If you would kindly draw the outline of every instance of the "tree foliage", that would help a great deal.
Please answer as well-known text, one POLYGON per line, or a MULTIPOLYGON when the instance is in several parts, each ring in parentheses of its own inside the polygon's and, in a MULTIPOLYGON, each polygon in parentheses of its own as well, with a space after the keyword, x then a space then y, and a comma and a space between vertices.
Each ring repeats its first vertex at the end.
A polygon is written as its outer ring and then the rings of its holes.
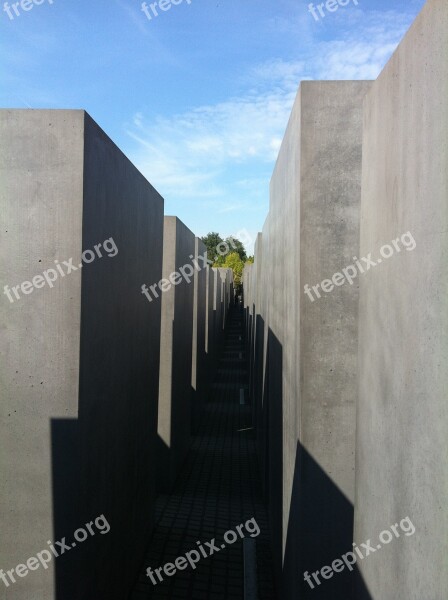
POLYGON ((240 292, 242 284, 242 275, 244 267, 244 262, 242 261, 238 252, 234 252, 227 255, 224 263, 224 267, 231 268, 233 272, 234 286, 236 293, 240 292))
POLYGON ((201 238, 207 250, 207 254, 208 258, 214 261, 218 254, 218 248, 223 242, 222 237, 216 232, 209 232, 207 235, 201 238))
POLYGON ((207 235, 201 238, 206 247, 208 258, 214 261, 212 266, 231 268, 233 271, 235 289, 238 294, 240 292, 242 283, 242 273, 247 257, 246 251, 242 242, 236 238, 230 237, 223 239, 218 232, 209 232, 207 235))
POLYGON ((230 248, 230 252, 228 253, 238 253, 238 254, 240 258, 244 263, 245 259, 246 261, 247 255, 246 251, 242 242, 236 238, 228 237, 225 241, 228 245, 230 248))
POLYGON ((223 267, 225 263, 227 256, 232 253, 237 253, 243 262, 247 259, 247 254, 242 242, 236 238, 230 236, 224 239, 216 232, 209 232, 207 235, 201 238, 207 249, 207 256, 213 261, 213 266, 218 267, 223 267))

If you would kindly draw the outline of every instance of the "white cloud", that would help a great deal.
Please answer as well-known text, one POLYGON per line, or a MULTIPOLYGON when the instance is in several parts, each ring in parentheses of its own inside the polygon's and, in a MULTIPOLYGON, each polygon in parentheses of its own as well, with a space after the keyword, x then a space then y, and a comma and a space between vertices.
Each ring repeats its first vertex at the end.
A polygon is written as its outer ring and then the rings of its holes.
POLYGON ((279 92, 259 94, 253 93, 212 106, 203 106, 169 119, 161 118, 149 123, 139 114, 134 116, 133 123, 128 129, 128 134, 139 144, 133 160, 161 194, 185 198, 226 197, 226 190, 223 181, 227 167, 261 163, 268 164, 275 160, 286 119, 293 102, 294 92, 279 92))
POLYGON ((265 185, 262 172, 275 162, 300 79, 375 79, 410 24, 411 16, 393 11, 366 13, 356 11, 339 27, 342 39, 313 43, 298 61, 287 61, 274 59, 254 67, 245 77, 246 92, 217 104, 200 106, 169 118, 161 117, 149 123, 140 112, 133 116, 133 124, 128 127, 128 133, 138 143, 133 159, 162 195, 175 198, 214 199, 230 198, 228 211, 237 210, 247 198, 253 202, 265 185), (237 183, 237 179, 246 181, 244 191, 237 183), (242 167, 251 171, 251 177, 242 172, 242 167))

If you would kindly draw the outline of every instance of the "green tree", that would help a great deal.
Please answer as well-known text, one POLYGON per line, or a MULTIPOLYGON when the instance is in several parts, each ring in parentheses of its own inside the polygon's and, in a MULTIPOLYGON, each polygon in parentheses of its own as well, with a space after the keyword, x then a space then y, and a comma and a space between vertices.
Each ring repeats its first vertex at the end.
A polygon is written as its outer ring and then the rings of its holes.
POLYGON ((224 239, 216 232, 209 232, 207 235, 201 238, 206 247, 208 258, 214 261, 213 264, 214 267, 224 267, 227 257, 231 254, 236 253, 242 262, 246 261, 247 255, 244 246, 241 241, 230 236, 224 239))
POLYGON ((233 272, 234 285, 235 291, 238 295, 241 291, 242 285, 242 275, 244 267, 244 263, 241 259, 239 254, 235 251, 227 255, 223 266, 227 268, 231 268, 233 272))
POLYGON ((234 252, 238 253, 238 254, 240 258, 243 262, 246 260, 247 256, 244 246, 241 241, 240 241, 236 238, 231 237, 227 237, 225 241, 228 245, 230 249, 230 253, 234 253, 234 252))
POLYGON ((215 257, 221 258, 219 257, 217 248, 224 242, 220 235, 216 232, 209 232, 207 235, 201 238, 207 250, 207 255, 209 259, 215 261, 215 257))

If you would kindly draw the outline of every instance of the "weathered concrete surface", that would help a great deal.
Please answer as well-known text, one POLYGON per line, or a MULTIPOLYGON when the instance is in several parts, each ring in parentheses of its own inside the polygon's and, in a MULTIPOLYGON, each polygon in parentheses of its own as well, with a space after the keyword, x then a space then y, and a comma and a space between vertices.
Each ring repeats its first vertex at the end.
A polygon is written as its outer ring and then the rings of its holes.
POLYGON ((192 350, 192 376, 191 380, 192 394, 192 431, 196 430, 199 421, 208 383, 208 376, 206 346, 206 321, 208 317, 207 294, 206 288, 208 280, 207 275, 207 271, 199 257, 206 255, 206 248, 200 238, 196 237, 195 241, 194 262, 195 260, 193 311, 192 350))
POLYGON ((254 401, 253 387, 254 369, 254 355, 253 348, 255 336, 254 325, 254 311, 255 311, 253 295, 253 288, 257 286, 254 280, 253 270, 255 269, 254 264, 246 263, 242 275, 242 284, 243 306, 245 322, 245 345, 246 359, 249 375, 249 395, 252 401, 254 401))
MULTIPOLYGON (((160 491, 169 491, 173 485, 186 456, 190 441, 191 403, 193 312, 194 288, 194 266, 191 258, 195 251, 195 236, 177 217, 165 216, 164 223, 163 263, 163 279, 175 281, 162 295, 162 312, 160 356, 159 408, 158 423, 159 442, 158 463, 158 487, 160 491), (173 273, 180 273, 185 264, 191 268, 191 276, 174 278, 173 273)), ((190 269, 183 271, 189 273, 190 269)))
POLYGON ((11 302, 2 294, 0 350, 1 379, 0 430, 0 470, 2 482, 0 556, 0 568, 11 569, 47 547, 47 540, 73 539, 73 532, 103 513, 111 528, 105 536, 98 533, 50 564, 49 570, 38 569, 8 588, 1 583, 2 597, 14 600, 34 598, 76 600, 87 597, 121 600, 129 591, 143 556, 151 526, 156 428, 160 325, 160 303, 149 304, 140 293, 141 283, 160 279, 162 262, 163 200, 84 111, 0 111, 1 168, 1 269, 3 285, 14 286, 72 258, 75 266, 81 264, 81 252, 112 237, 119 252, 114 256, 104 256, 58 279, 52 289, 47 285, 11 302))
POLYGON ((212 319, 213 327, 209 329, 209 338, 213 340, 209 345, 213 347, 213 351, 211 355, 215 366, 219 351, 223 338, 223 330, 222 326, 223 320, 223 306, 221 302, 222 290, 222 281, 217 268, 212 266, 210 273, 212 290, 212 297, 213 317, 212 319))
POLYGON ((258 232, 254 247, 255 264, 246 264, 243 271, 244 304, 246 316, 246 351, 249 370, 249 391, 253 412, 253 420, 256 430, 259 458, 259 462, 262 478, 262 484, 266 485, 268 478, 266 471, 266 456, 267 450, 266 425, 267 416, 266 406, 263 401, 263 376, 265 364, 265 323, 262 314, 266 316, 266 312, 262 307, 262 300, 266 295, 267 290, 264 286, 263 251, 262 234, 258 232))
POLYGON ((222 310, 222 329, 224 329, 227 322, 228 313, 229 309, 233 296, 233 271, 228 268, 218 268, 218 276, 221 281, 221 294, 220 298, 222 310))
MULTIPOLYGON (((312 301, 303 292, 305 284, 314 285, 332 277, 359 255, 359 233, 362 152, 362 104, 364 96, 371 86, 371 82, 326 82, 321 84, 305 84, 302 95, 301 199, 300 208, 300 273, 302 292, 300 315, 300 385, 301 403, 299 421, 299 441, 303 449, 302 466, 306 471, 298 480, 301 509, 306 513, 299 517, 301 538, 315 536, 314 541, 301 546, 298 555, 300 572, 318 569, 350 549, 353 536, 353 514, 355 459, 355 431, 357 392, 358 284, 337 286, 329 293, 321 292, 322 297, 312 301)), ((339 574, 314 591, 303 581, 304 597, 332 599, 350 599, 350 572, 339 574)), ((292 416, 285 414, 283 423, 287 423, 292 416)), ((284 318, 289 319, 287 306, 284 318)))
MULTIPOLYGON (((254 247, 254 251, 257 258, 255 263, 252 279, 253 295, 252 308, 254 315, 254 330, 252 346, 253 364, 252 390, 254 421, 256 425, 259 459, 263 484, 267 495, 269 494, 268 485, 271 479, 269 475, 269 441, 267 433, 269 429, 269 420, 272 416, 268 411, 267 396, 265 382, 268 383, 265 377, 266 373, 267 346, 269 333, 268 328, 268 304, 267 304, 269 284, 267 272, 264 268, 263 254, 268 252, 267 244, 269 237, 267 233, 268 223, 264 224, 265 240, 262 234, 258 233, 254 247)), ((273 539, 278 539, 281 534, 280 526, 279 530, 273 539)), ((278 466, 281 472, 282 460, 278 466)), ((278 563, 282 554, 279 553, 278 563)))
POLYGON ((357 348, 357 285, 340 287, 312 302, 304 293, 304 284, 316 285, 350 263, 359 250, 359 218, 361 175, 362 102, 371 82, 302 82, 295 102, 271 182, 270 212, 264 227, 251 276, 257 287, 249 301, 254 303, 255 337, 252 351, 257 353, 253 382, 261 456, 269 505, 277 574, 281 584, 281 598, 347 599, 351 597, 348 580, 343 574, 312 590, 303 579, 303 571, 316 571, 351 548, 353 524, 355 427, 357 348), (257 271, 258 253, 263 257, 257 271))
POLYGON ((215 313, 214 309, 215 293, 214 291, 215 287, 215 273, 211 267, 207 267, 206 276, 206 306, 207 308, 206 313, 205 336, 206 342, 205 347, 207 358, 207 370, 209 374, 208 380, 211 381, 210 372, 214 367, 216 361, 215 348, 215 313))
POLYGON ((408 516, 417 530, 413 536, 402 535, 359 565, 372 600, 445 600, 448 588, 448 474, 448 418, 446 394, 448 389, 448 93, 448 5, 445 0, 431 0, 426 5, 365 99, 364 119, 361 254, 378 253, 379 247, 410 231, 417 246, 411 253, 403 249, 368 273, 361 281, 360 304, 359 404, 357 430, 357 481, 355 515, 355 540, 361 542, 371 537, 376 544, 381 532, 408 516))

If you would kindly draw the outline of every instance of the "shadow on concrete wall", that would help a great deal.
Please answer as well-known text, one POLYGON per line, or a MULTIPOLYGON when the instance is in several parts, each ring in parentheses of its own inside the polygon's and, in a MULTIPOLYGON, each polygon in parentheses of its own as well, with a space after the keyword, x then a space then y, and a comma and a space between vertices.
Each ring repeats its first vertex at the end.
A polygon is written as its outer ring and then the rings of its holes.
POLYGON ((191 428, 190 426, 191 435, 194 436, 197 434, 200 424, 201 417, 202 411, 202 405, 204 401, 206 392, 204 389, 195 389, 192 385, 191 392, 191 428))
POLYGON ((304 579, 304 571, 312 573, 321 569, 352 550, 354 506, 337 487, 303 446, 298 442, 295 460, 293 485, 283 568, 282 587, 282 598, 289 600, 293 598, 324 600, 372 600, 372 599, 356 567, 352 572, 345 568, 342 572, 334 574, 331 579, 325 580, 320 576, 321 585, 316 584, 313 590, 304 579))
POLYGON ((263 362, 264 340, 264 320, 257 314, 255 321, 255 327, 252 334, 253 337, 252 342, 253 353, 252 368, 252 391, 255 407, 254 409, 258 443, 258 449, 261 472, 262 483, 265 495, 267 493, 266 484, 268 479, 267 472, 267 454, 266 433, 267 421, 266 408, 263 397, 263 362))
MULTIPOLYGON (((282 402, 283 392, 282 384, 283 362, 283 353, 281 344, 269 328, 266 353, 266 369, 264 381, 264 389, 262 411, 262 418, 265 443, 263 448, 268 508, 270 516, 271 534, 277 590, 279 588, 280 575, 282 567, 282 535, 283 527, 282 523, 283 499, 283 406, 282 402)), ((260 394, 263 371, 263 340, 257 341, 256 348, 259 353, 258 357, 257 377, 260 394)), ((264 323, 262 319, 256 324, 260 327, 260 331, 264 332, 264 323)))
POLYGON ((168 445, 158 433, 156 445, 157 467, 157 493, 171 493, 186 457, 191 441, 191 430, 193 418, 193 403, 195 391, 191 385, 192 369, 192 322, 189 318, 188 309, 191 305, 184 299, 179 299, 176 295, 175 300, 175 316, 172 322, 171 363, 170 398, 159 397, 159 416, 164 410, 165 418, 169 418, 170 441, 168 445), (190 331, 186 330, 190 325, 190 331))
POLYGON ((255 397, 254 390, 254 369, 255 365, 254 361, 254 357, 251 351, 254 343, 254 331, 253 318, 248 307, 243 309, 244 327, 246 358, 246 362, 248 373, 249 397, 249 401, 251 402, 253 423, 256 431, 257 429, 257 403, 253 401, 255 397))
MULTIPOLYGON (((156 454, 159 465, 157 477, 157 496, 173 493, 177 481, 180 475, 189 451, 191 450, 191 446, 192 436, 190 436, 188 444, 182 456, 167 444, 158 433, 156 441, 156 454), (172 465, 177 463, 177 469, 170 472, 168 472, 168 467, 164 468, 163 465, 172 465)), ((184 428, 188 429, 188 425, 186 423, 184 428)), ((187 396, 184 400, 188 401, 187 396)), ((192 387, 190 392, 194 391, 192 387)))
MULTIPOLYGON (((198 352, 198 357, 206 361, 206 369, 200 370, 204 375, 200 392, 194 389, 191 384, 192 353, 191 355, 192 337, 185 334, 185 324, 189 322, 185 310, 186 303, 175 299, 176 316, 173 322, 173 336, 171 362, 171 397, 170 436, 171 440, 169 446, 158 434, 156 443, 157 469, 157 491, 164 494, 171 493, 184 463, 191 445, 192 437, 197 434, 202 420, 204 405, 207 401, 209 389, 215 380, 220 356, 223 349, 224 339, 223 319, 224 315, 224 301, 218 301, 217 308, 212 311, 211 322, 208 327, 212 329, 212 334, 209 333, 208 352, 198 352)), ((223 293, 224 285, 217 276, 220 287, 219 299, 223 293)))
MULTIPOLYGON (((85 459, 89 455, 86 438, 81 432, 80 421, 75 419, 51 419, 53 519, 53 544, 60 555, 54 560, 55 576, 55 600, 82 600, 89 597, 98 600, 125 600, 137 575, 152 528, 152 504, 144 502, 144 490, 147 485, 154 487, 154 481, 142 481, 143 491, 137 494, 112 455, 108 465, 101 452, 96 456, 93 451, 90 460, 85 459), (62 554, 56 542, 65 539, 69 548, 62 554), (77 533, 86 541, 76 541, 73 533, 83 528, 85 533, 77 533), (105 515, 99 527, 95 527, 95 521, 100 515, 105 515), (92 523, 93 536, 86 527, 86 523, 92 523), (111 529, 106 532, 105 522, 111 529)), ((138 464, 132 464, 125 452, 123 458, 129 470, 135 469, 140 472, 138 464)), ((104 450, 110 444, 105 439, 104 450)))
POLYGON ((282 600, 372 600, 356 566, 352 572, 347 569, 328 580, 322 580, 322 584, 311 589, 304 579, 304 571, 314 572, 321 569, 352 549, 354 507, 313 458, 298 441, 294 463, 293 484, 284 555, 282 561, 283 501, 283 354, 282 345, 269 328, 268 333, 265 369, 263 373, 263 363, 265 324, 262 316, 256 315, 255 322, 246 309, 246 329, 252 354, 248 357, 251 373, 251 394, 254 407, 261 471, 269 515, 278 597, 282 600))
MULTIPOLYGON (((126 247, 117 236, 117 244, 124 249, 111 261, 99 260, 83 271, 81 310, 81 334, 79 368, 78 419, 55 419, 51 421, 52 439, 52 478, 54 533, 55 541, 64 537, 73 541, 73 532, 103 515, 110 526, 110 532, 102 534, 97 530, 84 541, 55 560, 57 600, 81 600, 88 598, 99 600, 122 600, 127 597, 136 578, 153 525, 153 508, 155 492, 155 450, 157 426, 157 402, 160 330, 158 326, 160 306, 155 302, 147 308, 139 299, 115 299, 116 289, 125 294, 137 286, 141 276, 128 267, 132 262, 126 254, 126 247)), ((93 247, 93 239, 88 239, 84 246, 93 247)))
MULTIPOLYGON (((55 576, 55 600, 78 600, 93 597, 97 600, 125 599, 130 590, 130 576, 135 577, 136 561, 133 548, 127 552, 123 550, 124 530, 128 536, 133 534, 133 514, 117 513, 115 505, 117 501, 116 495, 106 469, 100 465, 96 465, 93 456, 89 466, 83 462, 82 442, 86 440, 80 435, 79 421, 75 419, 51 419, 53 517, 53 546, 60 555, 54 560, 55 576), (97 485, 88 485, 89 477, 86 473, 89 469, 100 478, 97 485), (105 486, 109 486, 109 500, 99 494, 105 490, 105 486), (100 515, 105 515, 98 528, 94 523, 100 515), (64 541, 66 546, 63 550, 56 542, 64 541), (93 536, 85 524, 91 524, 93 536), (96 503, 96 509, 91 509, 96 503)), ((151 517, 145 517, 145 528, 151 521, 151 517)), ((127 482, 123 480, 122 485, 126 487, 127 482)))
MULTIPOLYGON (((53 526, 54 538, 50 540, 54 543, 70 536, 70 545, 72 541, 73 532, 84 522, 81 516, 81 504, 80 497, 86 490, 80 490, 79 483, 78 421, 74 419, 51 419, 52 478, 53 512, 53 526)), ((58 557, 55 561, 55 587, 57 600, 73 600, 77 598, 77 578, 84 575, 85 570, 82 566, 87 564, 87 544, 83 547, 75 548, 58 557)), ((54 544, 58 551, 58 546, 54 544)))
MULTIPOLYGON (((282 477, 283 467, 283 427, 282 382, 283 356, 281 344, 270 329, 268 333, 266 353, 266 371, 264 367, 265 321, 258 313, 254 319, 247 307, 245 312, 249 374, 250 395, 257 440, 257 446, 259 466, 263 491, 269 515, 271 544, 274 563, 273 567, 277 589, 280 589, 282 573, 282 515, 283 493, 282 477)), ((251 311, 256 314, 254 304, 251 311)))

